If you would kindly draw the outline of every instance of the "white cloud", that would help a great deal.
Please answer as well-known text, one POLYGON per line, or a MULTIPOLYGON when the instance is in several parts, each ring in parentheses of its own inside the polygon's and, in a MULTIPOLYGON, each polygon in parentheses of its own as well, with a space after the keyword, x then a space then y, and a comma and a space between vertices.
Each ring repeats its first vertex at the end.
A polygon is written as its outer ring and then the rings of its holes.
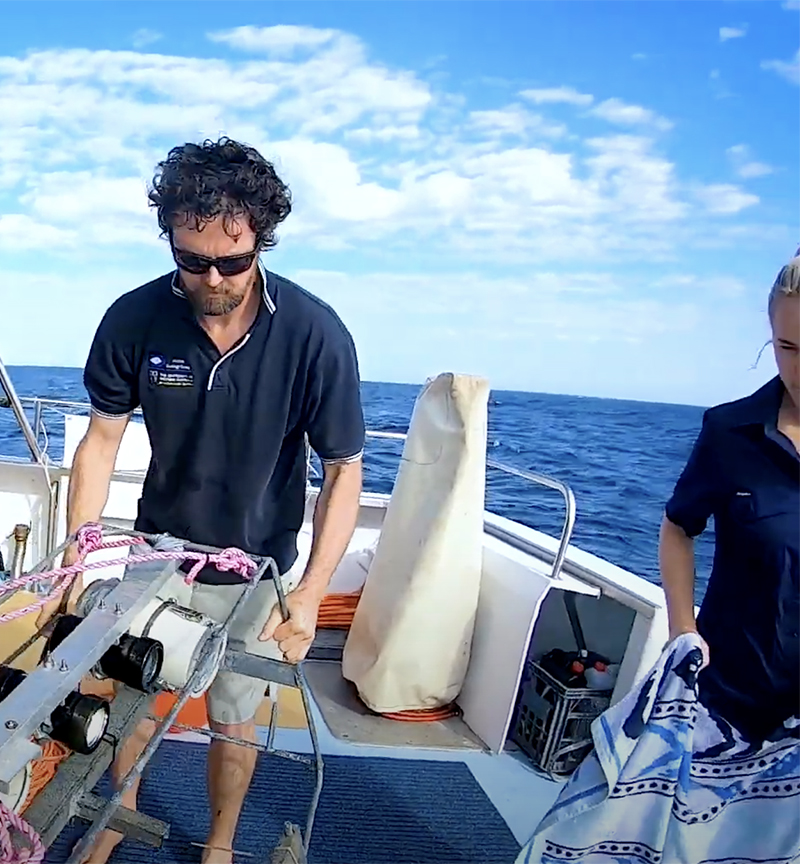
POLYGON ((629 126, 649 126, 664 131, 669 130, 673 124, 668 120, 650 109, 637 105, 629 104, 618 98, 609 98, 592 108, 590 113, 613 124, 629 126))
POLYGON ((146 28, 140 28, 131 36, 131 43, 135 49, 140 49, 159 41, 163 38, 163 34, 152 29, 146 28))
POLYGON ((642 61, 647 59, 648 55, 644 53, 640 52, 635 52, 630 58, 636 61, 642 61))
POLYGON ((253 144, 273 160, 293 191, 294 207, 279 236, 297 238, 307 250, 380 250, 380 254, 450 256, 488 262, 501 258, 509 266, 588 255, 604 260, 668 254, 702 215, 704 232, 715 231, 708 212, 727 216, 755 202, 735 187, 711 187, 698 197, 682 183, 675 165, 650 137, 670 124, 653 110, 614 98, 595 103, 594 97, 566 85, 523 91, 523 101, 471 110, 461 92, 441 92, 413 72, 372 61, 358 39, 340 31, 298 27, 244 28, 213 34, 212 43, 259 53, 255 58, 199 58, 127 51, 53 50, 0 58, 0 114, 10 128, 0 155, 0 212, 6 213, 2 234, 6 248, 24 235, 19 247, 67 247, 90 241, 96 248, 117 242, 152 247, 158 242, 154 216, 146 207, 146 187, 156 163, 176 143, 227 134, 253 144), (558 112, 559 103, 584 108, 605 121, 648 134, 603 135, 581 142, 558 112))
MULTIPOLYGON (((641 377, 641 394, 681 390, 675 344, 701 346, 680 354, 689 381, 703 367, 708 380, 725 377, 733 349, 712 369, 702 364, 707 325, 730 327, 728 345, 742 345, 749 286, 713 269, 734 248, 752 260, 790 235, 788 226, 767 222, 756 197, 740 186, 684 174, 655 103, 633 104, 633 92, 586 92, 560 83, 570 72, 529 91, 510 81, 480 90, 486 99, 478 104, 454 78, 429 68, 417 72, 384 63, 354 36, 337 30, 302 27, 244 28, 217 32, 195 57, 167 53, 166 39, 144 51, 43 50, 0 59, 0 114, 6 127, 0 155, 0 283, 21 286, 17 320, 37 320, 38 339, 0 319, 0 344, 12 362, 83 363, 90 336, 108 301, 173 266, 145 197, 155 164, 176 144, 226 134, 253 144, 274 162, 292 189, 294 206, 269 265, 332 302, 353 330, 368 378, 404 376, 416 381, 443 368, 486 369, 495 384, 558 388, 609 391, 608 381, 641 377)), ((738 180, 759 177, 768 168, 739 143, 727 153, 738 180)))
POLYGON ((344 147, 335 144, 297 138, 273 144, 273 148, 283 165, 289 178, 296 178, 298 194, 313 204, 313 213, 321 217, 323 222, 361 222, 369 224, 394 218, 404 203, 402 194, 397 190, 386 188, 375 182, 365 181, 358 166, 344 147))
MULTIPOLYGON (((40 366, 82 366, 85 362, 94 332, 105 309, 123 292, 159 275, 158 267, 161 262, 133 260, 127 268, 120 266, 120 255, 115 255, 101 267, 88 265, 85 249, 69 266, 55 266, 54 259, 46 259, 52 266, 51 271, 39 273, 27 269, 0 268, 0 282, 14 298, 15 314, 0 316, 0 344, 3 361, 40 366)), ((0 228, 0 248, 2 248, 2 232, 0 228)))
POLYGON ((789 11, 796 11, 800 10, 800 0, 785 0, 782 4, 782 9, 789 11))
POLYGON ((734 170, 739 177, 743 179, 749 179, 761 177, 773 173, 774 169, 770 165, 758 161, 754 158, 750 149, 746 144, 738 144, 728 148, 726 152, 733 166, 734 170))
POLYGON ((386 143, 394 141, 401 142, 419 142, 422 136, 420 128, 415 124, 404 124, 406 125, 382 126, 377 128, 363 127, 345 131, 345 137, 349 140, 365 144, 378 143, 386 143))
POLYGON ((530 134, 546 137, 559 138, 567 133, 567 127, 561 123, 555 123, 548 121, 540 115, 528 111, 520 105, 514 104, 502 109, 474 111, 470 112, 469 119, 470 125, 477 130, 492 136, 501 136, 508 135, 523 138, 530 134))
POLYGON ((765 70, 773 71, 791 83, 800 86, 800 48, 798 50, 791 61, 770 60, 762 61, 761 68, 765 70))
POLYGON ((610 137, 590 139, 587 144, 596 153, 587 160, 592 167, 595 175, 603 189, 612 190, 617 194, 606 196, 613 199, 620 218, 625 219, 636 214, 633 218, 638 222, 665 223, 680 219, 687 214, 687 205, 675 197, 676 180, 673 164, 653 152, 652 143, 648 138, 628 135, 619 135, 610 137))
POLYGON ((747 32, 747 24, 736 27, 720 27, 719 32, 719 41, 722 42, 738 38, 743 38, 747 32))
POLYGON ((579 106, 587 106, 591 104, 594 98, 592 95, 579 92, 575 88, 566 86, 560 87, 536 89, 528 89, 521 91, 520 95, 536 104, 547 104, 564 103, 579 106))
MULTIPOLYGON (((87 244, 93 248, 132 244, 154 247, 161 245, 155 217, 147 205, 147 188, 143 177, 108 177, 101 172, 77 171, 65 171, 39 174, 28 183, 26 191, 20 195, 19 200, 29 211, 27 229, 41 238, 40 246, 76 246, 87 244)), ((36 244, 30 240, 31 249, 36 244)))
POLYGON ((686 292, 694 296, 707 297, 711 295, 727 298, 739 298, 746 294, 748 286, 741 278, 729 275, 700 275, 693 273, 673 273, 659 278, 652 283, 654 288, 659 292, 674 292, 678 290, 686 292))
POLYGON ((710 213, 728 215, 738 213, 746 208, 756 205, 760 200, 757 195, 745 192, 735 185, 731 184, 712 184, 698 188, 695 193, 697 197, 710 213))
POLYGON ((93 172, 56 172, 39 175, 26 193, 19 199, 29 206, 32 212, 41 219, 48 219, 58 224, 74 225, 91 213, 102 214, 103 219, 120 214, 126 217, 141 218, 148 215, 145 184, 135 178, 106 178, 93 172))
POLYGON ((339 30, 290 25, 276 25, 269 27, 241 26, 228 30, 209 33, 209 39, 216 42, 223 43, 237 50, 256 53, 290 54, 299 49, 312 50, 335 41, 346 44, 354 50, 358 50, 358 43, 339 30))
POLYGON ((76 231, 48 225, 33 218, 27 214, 19 213, 0 213, 0 247, 9 252, 15 252, 68 245, 78 240, 76 231))
POLYGON ((357 343, 364 377, 371 381, 402 380, 416 382, 443 371, 487 375, 494 389, 524 389, 549 392, 597 394, 650 399, 655 386, 663 400, 708 405, 721 394, 709 392, 708 381, 723 382, 724 398, 733 398, 750 384, 735 380, 743 355, 749 363, 751 345, 742 343, 740 322, 753 320, 752 310, 738 295, 722 298, 717 292, 725 277, 716 273, 719 283, 681 287, 653 284, 659 271, 651 266, 625 277, 605 270, 582 269, 573 265, 563 270, 526 270, 516 277, 458 269, 403 273, 374 270, 363 273, 297 268, 288 275, 340 310, 357 343), (713 333, 713 351, 709 351, 709 332, 713 333))
MULTIPOLYGON (((492 277, 455 271, 432 274, 379 272, 362 274, 304 269, 293 272, 292 277, 335 307, 359 331, 361 321, 385 320, 386 327, 406 328, 413 342, 429 340, 429 330, 451 326, 462 340, 465 328, 480 322, 481 333, 494 333, 496 339, 562 338, 610 342, 693 328, 697 315, 692 303, 680 300, 681 315, 669 314, 666 302, 671 300, 671 285, 644 294, 630 281, 604 271, 543 271, 516 278, 492 277), (394 310, 400 306, 413 309, 416 314, 401 325, 394 310)), ((370 334, 357 331, 357 341, 370 340, 370 334)), ((376 332, 387 332, 380 326, 376 332)))

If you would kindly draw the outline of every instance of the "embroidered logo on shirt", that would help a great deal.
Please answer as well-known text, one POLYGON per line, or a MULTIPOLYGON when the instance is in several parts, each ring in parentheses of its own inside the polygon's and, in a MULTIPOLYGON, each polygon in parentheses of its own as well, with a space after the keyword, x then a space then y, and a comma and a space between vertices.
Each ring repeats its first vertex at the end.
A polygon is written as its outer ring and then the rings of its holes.
POLYGON ((735 490, 730 505, 730 513, 733 518, 740 521, 749 523, 755 516, 756 500, 751 490, 741 490, 735 490))
POLYGON ((150 365, 149 374, 149 381, 152 386, 175 387, 191 387, 194 383, 193 371, 186 361, 180 358, 175 358, 168 361, 162 354, 151 354, 149 360, 150 365))

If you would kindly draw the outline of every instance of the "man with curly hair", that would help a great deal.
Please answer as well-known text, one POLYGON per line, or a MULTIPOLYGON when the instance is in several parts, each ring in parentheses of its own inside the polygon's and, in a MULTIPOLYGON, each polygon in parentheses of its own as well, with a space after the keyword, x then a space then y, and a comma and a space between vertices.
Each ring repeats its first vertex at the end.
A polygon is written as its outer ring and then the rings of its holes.
MULTIPOLYGON (((149 197, 177 269, 118 298, 105 313, 91 347, 83 378, 93 407, 89 428, 76 451, 69 490, 68 531, 101 518, 119 446, 132 411, 141 405, 153 452, 139 504, 136 530, 166 533, 205 545, 238 547, 252 554, 272 556, 285 577, 297 558, 296 538, 304 519, 307 441, 324 465, 324 480, 314 514, 311 556, 296 584, 286 583, 289 620, 282 624, 272 581, 262 581, 232 626, 229 640, 252 652, 298 662, 306 655, 315 634, 318 610, 329 581, 354 532, 361 489, 361 458, 365 435, 356 352, 348 331, 330 306, 263 266, 259 253, 276 245, 275 228, 291 213, 290 193, 271 165, 254 149, 226 138, 175 147, 159 165, 149 197)), ((211 825, 203 862, 230 862, 238 817, 254 771, 256 750, 215 739, 209 746, 208 775, 211 825)), ((211 729, 229 736, 255 741, 255 713, 264 696, 265 682, 222 670, 206 695, 211 729)), ((208 568, 199 575, 184 603, 218 620, 225 618, 243 589, 241 577, 208 568)), ((121 781, 155 729, 148 721, 124 744, 113 767, 114 778, 121 781)), ((85 860, 102 864, 122 837, 106 830, 85 860)), ((138 783, 123 798, 123 805, 135 809, 138 783)), ((63 563, 73 563, 75 552, 70 550, 63 563)), ((48 606, 40 621, 53 613, 48 606)))

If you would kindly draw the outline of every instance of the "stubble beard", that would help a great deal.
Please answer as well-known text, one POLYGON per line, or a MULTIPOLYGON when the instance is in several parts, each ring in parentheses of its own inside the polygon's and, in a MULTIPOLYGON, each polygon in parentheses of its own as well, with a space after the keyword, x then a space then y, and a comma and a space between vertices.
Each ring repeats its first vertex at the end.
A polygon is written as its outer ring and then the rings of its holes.
POLYGON ((199 296, 194 292, 187 290, 184 284, 184 292, 198 315, 206 317, 220 317, 229 314, 239 307, 255 284, 258 277, 258 270, 255 268, 245 288, 239 293, 216 293, 199 296))

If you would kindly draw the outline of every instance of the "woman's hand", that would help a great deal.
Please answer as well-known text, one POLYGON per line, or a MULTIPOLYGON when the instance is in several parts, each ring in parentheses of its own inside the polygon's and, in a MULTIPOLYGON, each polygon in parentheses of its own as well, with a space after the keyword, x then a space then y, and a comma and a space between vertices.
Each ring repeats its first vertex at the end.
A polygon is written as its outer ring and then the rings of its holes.
POLYGON ((696 633, 700 639, 703 655, 703 669, 710 663, 710 654, 708 645, 698 632, 695 619, 694 600, 694 541, 686 535, 682 528, 672 523, 665 516, 662 522, 659 547, 659 559, 662 583, 666 598, 669 621, 669 638, 670 642, 684 633, 696 633))
POLYGON ((674 641, 679 636, 688 633, 693 633, 698 636, 700 641, 703 660, 701 670, 707 667, 710 662, 710 653, 709 646, 697 630, 696 625, 692 625, 684 628, 670 629, 670 642, 674 641))

